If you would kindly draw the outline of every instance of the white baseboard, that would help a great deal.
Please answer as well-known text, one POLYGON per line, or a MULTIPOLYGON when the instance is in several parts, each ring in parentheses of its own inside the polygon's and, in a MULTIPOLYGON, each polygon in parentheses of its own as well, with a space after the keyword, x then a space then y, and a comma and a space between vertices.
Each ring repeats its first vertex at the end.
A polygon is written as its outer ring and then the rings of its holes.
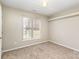
MULTIPOLYGON (((48 42, 48 41, 48 40, 44 40, 46 41, 37 42, 24 46, 19 47, 6 50, 2 51, 2 53, 10 51, 15 50, 26 47, 38 44, 46 42, 48 42)), ((50 39, 49 42, 50 42, 54 43, 58 45, 62 46, 75 51, 79 52, 79 50, 66 45, 61 44, 57 42, 55 42, 51 40, 50 39)))
POLYGON ((46 41, 39 41, 28 45, 19 47, 6 50, 2 51, 2 53, 15 50, 26 47, 38 44, 46 42, 48 42, 48 40, 44 40, 46 41))
POLYGON ((79 50, 66 45, 61 44, 57 42, 55 42, 51 40, 48 42, 51 42, 56 44, 67 48, 75 51, 79 52, 79 50))

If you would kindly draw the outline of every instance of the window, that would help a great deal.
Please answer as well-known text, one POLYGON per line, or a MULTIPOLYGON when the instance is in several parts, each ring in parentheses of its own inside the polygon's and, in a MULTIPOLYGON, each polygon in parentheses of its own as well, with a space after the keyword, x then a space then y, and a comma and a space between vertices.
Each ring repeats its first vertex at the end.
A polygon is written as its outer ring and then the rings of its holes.
POLYGON ((28 18, 27 17, 23 17, 23 39, 24 41, 27 40, 40 39, 40 24, 41 26, 40 20, 28 18))

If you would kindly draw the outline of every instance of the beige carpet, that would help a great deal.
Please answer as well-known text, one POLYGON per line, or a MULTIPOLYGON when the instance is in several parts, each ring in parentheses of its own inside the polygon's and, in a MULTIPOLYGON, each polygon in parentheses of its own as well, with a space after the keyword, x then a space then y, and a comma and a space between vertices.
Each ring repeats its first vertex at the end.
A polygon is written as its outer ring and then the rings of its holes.
POLYGON ((79 59, 79 53, 78 52, 74 52, 74 51, 61 46, 55 44, 53 43, 48 42, 44 43, 32 46, 20 49, 13 51, 7 52, 3 54, 2 59, 79 59))

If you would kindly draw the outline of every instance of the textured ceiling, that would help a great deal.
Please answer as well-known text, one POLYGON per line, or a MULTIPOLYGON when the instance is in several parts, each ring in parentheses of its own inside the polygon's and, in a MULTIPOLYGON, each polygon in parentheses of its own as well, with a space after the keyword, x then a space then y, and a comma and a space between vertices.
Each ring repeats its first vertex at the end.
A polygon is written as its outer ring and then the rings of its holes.
POLYGON ((15 8, 19 8, 19 9, 32 12, 44 15, 49 16, 53 15, 53 14, 61 12, 65 10, 68 10, 72 8, 74 9, 75 6, 79 7, 79 0, 48 0, 48 5, 45 7, 43 7, 43 0, 1 0, 2 4, 15 8))

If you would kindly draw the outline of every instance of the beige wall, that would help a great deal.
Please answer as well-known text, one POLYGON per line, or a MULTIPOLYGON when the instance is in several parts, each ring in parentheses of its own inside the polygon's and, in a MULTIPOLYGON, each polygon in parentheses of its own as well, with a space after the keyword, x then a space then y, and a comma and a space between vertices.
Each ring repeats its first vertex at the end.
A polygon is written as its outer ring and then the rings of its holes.
POLYGON ((2 37, 2 12, 1 3, 0 6, 0 37, 2 37))
POLYGON ((7 7, 4 7, 3 5, 3 52, 4 50, 13 49, 19 47, 26 46, 30 44, 35 44, 33 43, 45 41, 49 38, 48 37, 47 32, 48 34, 47 25, 48 27, 47 17, 36 14, 31 13, 23 11, 20 10, 7 7), (42 24, 41 31, 42 35, 41 33, 41 39, 39 40, 34 40, 26 41, 22 41, 22 16, 30 17, 34 19, 40 19, 42 24))
MULTIPOLYGON (((2 36, 2 5, 0 3, 0 37, 3 37, 2 36)), ((2 56, 1 52, 2 53, 1 47, 2 49, 2 39, 0 38, 0 59, 1 59, 1 54, 2 56)))
POLYGON ((60 19, 53 21, 49 22, 49 36, 51 40, 52 41, 58 44, 60 44, 67 47, 74 49, 79 51, 79 16, 72 16, 74 17, 60 19))

